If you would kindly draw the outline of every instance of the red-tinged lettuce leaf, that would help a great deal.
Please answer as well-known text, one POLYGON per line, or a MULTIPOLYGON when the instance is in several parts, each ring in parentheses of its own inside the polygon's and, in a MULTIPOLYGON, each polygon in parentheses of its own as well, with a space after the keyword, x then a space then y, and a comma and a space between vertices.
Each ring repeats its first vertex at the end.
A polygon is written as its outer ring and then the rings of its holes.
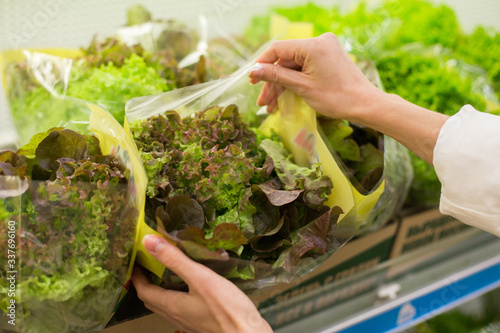
POLYGON ((44 132, 36 134, 31 138, 29 143, 19 148, 17 152, 19 155, 23 156, 28 159, 35 159, 36 157, 36 150, 38 146, 50 133, 64 130, 64 128, 62 127, 55 127, 50 129, 46 132, 44 132))
POLYGON ((228 183, 242 183, 247 184, 254 172, 251 162, 237 145, 231 144, 223 149, 214 149, 215 147, 210 150, 206 157, 201 160, 201 164, 207 165, 203 169, 207 172, 210 179, 219 180, 228 183))
POLYGON ((288 238, 291 228, 295 228, 299 227, 297 210, 293 204, 303 191, 299 190, 291 191, 277 190, 276 185, 270 182, 252 186, 253 195, 251 199, 254 204, 259 208, 255 210, 261 213, 254 213, 255 232, 255 236, 250 238, 250 244, 253 250, 260 252, 270 252, 277 249, 283 245, 284 240, 288 238), (282 213, 278 207, 285 206, 282 213), (292 216, 288 216, 291 212, 292 216))
POLYGON ((274 267, 281 267, 289 271, 296 267, 302 257, 307 255, 316 256, 322 255, 339 246, 339 244, 334 237, 334 233, 338 218, 342 211, 339 207, 332 207, 329 211, 307 225, 291 233, 291 246, 282 252, 278 260, 274 263, 274 267))
MULTIPOLYGON (((199 202, 204 203, 206 202, 211 203, 209 201, 213 196, 218 194, 219 192, 217 184, 212 180, 208 178, 204 178, 197 182, 194 189, 195 193, 195 196, 199 202)), ((213 209, 215 212, 217 203, 221 201, 217 201, 213 205, 208 204, 204 205, 205 209, 213 209)))
POLYGON ((47 170, 54 170, 53 162, 60 158, 70 158, 78 161, 86 158, 88 147, 85 137, 78 133, 70 130, 65 129, 61 131, 54 131, 41 141, 35 151, 36 157, 40 165, 47 170))
MULTIPOLYGON (((257 177, 268 176, 272 171, 272 161, 266 158, 258 148, 256 134, 243 123, 235 105, 231 105, 225 108, 210 107, 192 116, 181 120, 177 113, 171 112, 133 123, 130 128, 140 152, 148 175, 148 197, 160 201, 166 201, 172 191, 162 192, 162 188, 172 187, 174 191, 181 190, 183 194, 190 195, 200 203, 206 211, 220 211, 230 209, 236 206, 246 186, 250 186, 250 181, 257 177)), ((206 219, 210 222, 216 220, 214 216, 206 219)))
POLYGON ((254 236, 262 235, 276 228, 279 223, 280 219, 280 214, 279 207, 274 206, 269 200, 267 196, 261 189, 255 191, 249 199, 250 203, 256 208, 256 212, 253 215, 253 224, 254 236))
MULTIPOLYGON (((225 249, 220 247, 213 249, 209 249, 206 243, 211 241, 205 239, 202 231, 194 227, 187 227, 185 233, 180 235, 186 239, 179 238, 179 233, 167 233, 160 225, 158 231, 169 241, 178 247, 192 259, 203 264, 218 273, 222 275, 231 271, 236 265, 235 261, 230 259, 229 253, 225 249)), ((165 282, 169 285, 173 284, 178 289, 182 289, 184 283, 175 273, 167 270, 168 272, 163 275, 163 282, 165 282)))
POLYGON ((288 239, 291 231, 299 228, 303 225, 300 222, 301 215, 305 215, 303 217, 304 221, 306 216, 309 210, 306 206, 302 205, 294 204, 293 204, 282 207, 280 210, 281 217, 285 217, 284 223, 282 229, 278 232, 284 239, 288 239), (300 208, 300 213, 298 212, 300 208))
POLYGON ((205 209, 211 208, 217 210, 231 208, 237 205, 245 186, 248 186, 251 179, 255 172, 252 162, 237 145, 229 145, 223 149, 218 149, 214 147, 209 150, 202 151, 200 147, 197 147, 192 144, 183 152, 183 158, 177 169, 172 173, 171 178, 176 179, 177 183, 188 191, 196 198, 198 202, 202 203, 205 209), (202 158, 186 159, 191 150, 197 150, 196 156, 202 156, 202 158))
POLYGON ((264 163, 260 166, 256 166, 255 169, 255 173, 252 178, 251 183, 261 183, 267 181, 270 177, 274 169, 274 164, 272 158, 268 155, 266 155, 265 158, 264 163))
MULTIPOLYGON (((193 226, 189 226, 180 231, 171 233, 166 233, 160 225, 158 231, 187 254, 191 258, 210 268, 219 274, 225 275, 235 270, 238 264, 237 260, 231 259, 231 255, 236 256, 246 242, 246 239, 241 231, 235 225, 229 224, 220 224, 214 230, 212 238, 206 238, 202 230, 193 226)), ((178 277, 171 272, 163 277, 166 282, 171 283, 180 283, 178 277)))
MULTIPOLYGON (((209 250, 206 246, 190 240, 183 240, 170 234, 165 233, 164 230, 159 230, 167 239, 169 241, 176 245, 192 259, 208 267, 217 273, 224 276, 229 273, 234 271, 237 267, 238 263, 237 260, 232 259, 227 251, 222 248, 219 248, 215 250, 209 250)), ((185 283, 173 271, 166 270, 162 278, 162 287, 173 287, 177 290, 185 290, 185 283)))
POLYGON ((201 229, 205 222, 204 212, 203 209, 197 201, 186 195, 173 196, 168 201, 166 207, 158 206, 156 210, 156 219, 158 224, 162 224, 165 231, 169 233, 175 230, 182 230, 188 226, 192 226, 201 229))
POLYGON ((256 138, 254 132, 248 128, 239 115, 238 108, 234 105, 230 105, 224 108, 220 107, 210 107, 198 113, 193 117, 188 117, 183 120, 185 129, 182 136, 183 143, 192 142, 199 142, 204 149, 210 149, 216 146, 221 150, 232 144, 239 146, 248 157, 253 156, 257 150, 256 138))
POLYGON ((258 252, 270 252, 277 249, 283 245, 284 239, 278 233, 283 227, 286 216, 283 216, 279 221, 275 228, 270 230, 264 234, 252 237, 249 241, 250 245, 251 245, 252 249, 258 252))
POLYGON ((304 199, 307 204, 312 207, 321 207, 328 197, 333 187, 332 180, 321 172, 319 164, 315 164, 310 168, 300 167, 292 162, 292 156, 281 143, 267 139, 261 142, 261 147, 272 159, 274 164, 274 168, 285 190, 304 190, 304 199))
POLYGON ((257 211, 257 208, 250 202, 250 198, 253 194, 251 188, 246 188, 243 193, 239 203, 237 207, 238 213, 240 228, 247 239, 249 239, 255 235, 254 219, 253 216, 257 211))
POLYGON ((0 198, 16 197, 26 192, 29 187, 28 168, 28 166, 23 157, 10 150, 0 150, 0 198))
POLYGON ((0 175, 13 176, 26 177, 28 170, 28 166, 26 162, 23 157, 10 150, 0 150, 0 175))
POLYGON ((162 115, 155 116, 142 121, 138 121, 131 124, 131 133, 139 149, 143 152, 166 152, 165 147, 174 147, 178 148, 178 144, 176 134, 182 127, 182 121, 178 113, 174 111, 169 111, 162 115))
POLYGON ((207 260, 211 260, 226 261, 229 259, 229 255, 225 250, 221 248, 214 250, 209 249, 205 246, 197 243, 193 241, 185 240, 180 240, 178 243, 181 248, 186 252, 188 256, 197 261, 207 260))
POLYGON ((106 65, 111 62, 116 66, 120 67, 124 65, 125 60, 133 54, 143 56, 144 51, 140 45, 138 44, 131 46, 127 45, 115 38, 108 38, 102 41, 94 37, 88 48, 82 49, 84 56, 85 63, 89 66, 98 68, 102 65, 106 65))
POLYGON ((296 200, 303 191, 304 190, 281 190, 274 188, 272 184, 268 183, 261 183, 263 184, 252 185, 252 191, 256 191, 261 190, 267 197, 272 205, 277 206, 282 206, 290 203, 296 200))
POLYGON ((87 155, 90 156, 95 156, 102 155, 102 152, 100 147, 100 143, 97 137, 93 135, 89 134, 85 134, 83 135, 87 143, 88 148, 87 151, 87 155))

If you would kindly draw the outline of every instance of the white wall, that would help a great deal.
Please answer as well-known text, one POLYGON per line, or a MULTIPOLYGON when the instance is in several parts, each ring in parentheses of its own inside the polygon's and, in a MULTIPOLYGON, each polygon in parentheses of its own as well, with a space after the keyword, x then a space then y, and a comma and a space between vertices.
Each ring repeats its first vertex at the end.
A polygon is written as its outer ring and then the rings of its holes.
MULTIPOLYGON (((162 18, 171 17, 193 23, 198 14, 211 14, 217 17, 219 13, 227 28, 233 32, 241 31, 253 15, 263 12, 270 6, 278 4, 293 4, 306 2, 302 0, 182 0, 77 0, 0 0, 0 50, 16 47, 44 47, 48 46, 77 47, 88 44, 92 37, 97 31, 102 36, 110 35, 116 28, 125 23, 125 14, 127 7, 140 2, 152 11, 154 17, 162 18)), ((464 28, 468 30, 477 24, 496 26, 500 30, 500 0, 440 0, 455 8, 458 16, 464 28)), ((343 8, 347 8, 358 1, 354 0, 315 0, 320 4, 336 4, 343 8)))

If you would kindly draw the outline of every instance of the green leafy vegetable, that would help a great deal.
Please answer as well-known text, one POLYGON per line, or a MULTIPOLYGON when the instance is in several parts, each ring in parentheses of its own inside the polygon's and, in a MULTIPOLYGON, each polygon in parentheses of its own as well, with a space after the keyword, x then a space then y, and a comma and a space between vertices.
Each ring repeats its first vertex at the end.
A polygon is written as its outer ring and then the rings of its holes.
MULTIPOLYGON (((190 256, 229 278, 238 280, 260 278, 272 271, 257 268, 259 262, 274 263, 281 254, 294 247, 293 233, 303 227, 308 241, 315 243, 325 242, 329 245, 316 250, 298 251, 292 250, 293 258, 274 265, 292 271, 304 257, 316 257, 331 249, 330 245, 335 243, 333 235, 337 218, 341 212, 336 209, 332 211, 324 204, 332 188, 331 179, 323 175, 318 164, 309 169, 297 166, 292 161, 292 157, 277 136, 265 137, 242 120, 235 105, 224 107, 210 107, 182 120, 175 111, 134 122, 131 126, 131 131, 139 149, 149 178, 146 214, 152 221, 156 221, 156 227, 190 256), (315 221, 327 218, 329 223, 314 228, 315 221)), ((179 282, 175 276, 169 273, 164 281, 168 285, 179 282)))
POLYGON ((90 101, 104 105, 113 116, 122 124, 124 120, 124 107, 126 102, 133 97, 143 96, 157 94, 171 89, 165 80, 158 75, 153 67, 149 66, 143 57, 133 54, 124 60, 123 66, 117 67, 112 63, 108 63, 97 68, 86 70, 79 75, 76 70, 73 73, 73 81, 69 83, 67 95, 90 101))
POLYGON ((66 129, 56 128, 35 136, 30 143, 15 152, 9 151, 0 151, 0 236, 0 268, 0 305, 5 312, 11 299, 15 299, 18 319, 17 323, 25 332, 40 332, 85 331, 96 328, 107 322, 125 282, 135 239, 135 230, 138 213, 131 199, 128 187, 129 171, 125 169, 114 156, 101 156, 100 149, 88 146, 98 144, 97 140, 66 129), (16 228, 15 264, 8 261, 8 231, 13 222, 16 228), (7 271, 17 270, 16 291, 15 297, 8 296, 10 286, 7 271), (13 175, 20 176, 17 189, 4 193, 13 175), (43 168, 45 172, 35 174, 36 168, 43 168))
MULTIPOLYGON (((486 99, 478 93, 474 93, 472 87, 473 82, 470 78, 461 74, 457 68, 449 65, 436 57, 399 51, 391 55, 380 59, 378 65, 380 76, 387 92, 396 94, 420 106, 433 110, 437 110, 448 115, 456 114, 465 104, 471 104, 479 110, 486 110, 486 99)), ((410 192, 409 201, 415 204, 435 204, 439 202, 440 184, 433 168, 415 155, 411 154, 415 175, 410 192)))

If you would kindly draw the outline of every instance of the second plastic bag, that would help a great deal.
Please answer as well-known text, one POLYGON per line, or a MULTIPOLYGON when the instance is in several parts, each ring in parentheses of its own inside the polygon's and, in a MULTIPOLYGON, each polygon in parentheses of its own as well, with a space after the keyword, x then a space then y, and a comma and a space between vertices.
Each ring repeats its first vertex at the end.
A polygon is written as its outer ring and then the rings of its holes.
POLYGON ((135 245, 137 238, 137 221, 143 219, 145 175, 133 143, 118 122, 107 111, 85 101, 72 98, 57 101, 54 96, 54 104, 63 103, 74 111, 70 121, 61 123, 62 127, 48 128, 34 136, 16 151, 0 150, 0 268, 1 330, 8 332, 33 332, 40 333, 93 331, 103 329, 126 292, 135 256, 135 245))

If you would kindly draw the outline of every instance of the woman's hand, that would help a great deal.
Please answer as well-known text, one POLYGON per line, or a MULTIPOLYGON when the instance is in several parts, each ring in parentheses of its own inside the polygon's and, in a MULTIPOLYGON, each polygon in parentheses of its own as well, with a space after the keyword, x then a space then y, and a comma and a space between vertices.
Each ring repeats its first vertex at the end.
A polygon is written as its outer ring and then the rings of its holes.
POLYGON ((174 325, 178 328, 192 333, 197 332, 207 333, 212 332, 273 332, 268 324, 260 315, 252 301, 239 289, 232 283, 208 268, 193 261, 175 246, 160 237, 151 235, 143 238, 144 246, 153 257, 175 273, 185 281, 189 288, 188 293, 164 289, 150 283, 139 267, 135 267, 132 280, 139 298, 143 301, 146 307, 174 325))
POLYGON ((334 34, 327 33, 315 38, 296 40, 274 41, 256 60, 257 64, 249 71, 250 83, 256 83, 262 80, 266 81, 257 102, 261 105, 268 105, 268 111, 273 111, 277 104, 276 100, 284 87, 293 91, 303 98, 310 106, 318 112, 331 117, 349 119, 356 118, 358 114, 366 111, 366 107, 382 94, 362 73, 347 54, 334 34))
POLYGON ((441 128, 448 119, 445 115, 422 108, 409 102, 398 96, 385 93, 373 85, 355 65, 338 40, 331 32, 316 38, 296 40, 275 41, 257 58, 256 63, 249 72, 250 82, 256 83, 262 80, 266 82, 257 101, 258 105, 267 105, 270 113, 276 108, 278 95, 286 88, 291 90, 301 97, 316 111, 327 116, 344 119, 372 128, 396 139, 431 165, 433 161, 433 151, 441 128))

